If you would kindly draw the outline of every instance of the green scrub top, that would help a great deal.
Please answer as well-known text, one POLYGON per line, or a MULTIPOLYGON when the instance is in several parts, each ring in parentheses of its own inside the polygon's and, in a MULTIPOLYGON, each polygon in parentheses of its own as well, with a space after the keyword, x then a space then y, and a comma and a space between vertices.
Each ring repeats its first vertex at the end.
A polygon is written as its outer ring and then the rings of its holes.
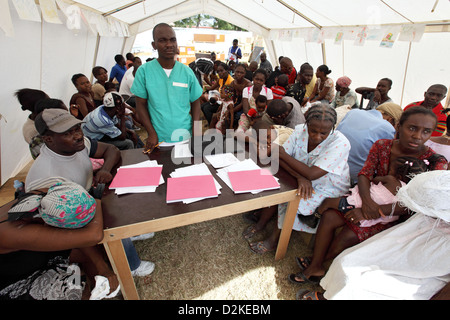
POLYGON ((188 139, 192 133, 191 103, 197 100, 201 95, 203 90, 193 72, 188 66, 176 61, 169 77, 156 59, 142 65, 137 71, 130 91, 139 98, 147 99, 150 118, 153 126, 158 136, 159 142, 176 142, 188 139))

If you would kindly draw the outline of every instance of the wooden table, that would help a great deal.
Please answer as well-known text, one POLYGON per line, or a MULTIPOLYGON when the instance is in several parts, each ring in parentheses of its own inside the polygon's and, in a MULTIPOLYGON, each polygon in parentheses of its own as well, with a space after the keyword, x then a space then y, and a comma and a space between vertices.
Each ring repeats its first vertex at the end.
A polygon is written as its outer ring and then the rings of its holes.
POLYGON ((111 190, 106 190, 102 200, 102 207, 104 219, 104 237, 102 241, 114 270, 118 277, 124 298, 135 300, 139 298, 123 247, 121 239, 152 232, 160 231, 237 214, 283 203, 289 202, 275 257, 276 260, 281 259, 285 256, 300 198, 296 196, 297 188, 297 181, 281 168, 276 175, 279 179, 280 189, 261 192, 255 195, 250 193, 236 194, 216 175, 216 169, 208 165, 213 175, 222 186, 221 193, 218 198, 206 199, 189 204, 177 203, 166 204, 167 177, 178 167, 186 166, 191 164, 175 165, 171 159, 171 148, 163 148, 153 151, 150 156, 143 153, 142 149, 138 149, 122 151, 122 165, 135 164, 149 159, 154 160, 163 165, 162 174, 166 182, 158 187, 154 193, 129 194, 118 196, 111 190))

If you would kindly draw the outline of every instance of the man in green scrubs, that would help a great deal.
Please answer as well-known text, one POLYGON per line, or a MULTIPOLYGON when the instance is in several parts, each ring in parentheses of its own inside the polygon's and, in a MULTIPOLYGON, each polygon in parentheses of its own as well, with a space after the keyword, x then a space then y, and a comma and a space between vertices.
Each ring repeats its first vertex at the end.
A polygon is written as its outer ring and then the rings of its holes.
POLYGON ((136 73, 131 92, 136 95, 136 103, 139 120, 147 130, 148 136, 146 150, 152 150, 159 142, 176 142, 189 139, 193 135, 201 135, 201 126, 193 126, 193 121, 200 121, 200 97, 202 93, 202 89, 192 70, 187 66, 175 60, 177 52, 177 40, 174 30, 168 24, 162 23, 154 26, 152 47, 158 51, 158 58, 148 62, 141 66, 136 73))

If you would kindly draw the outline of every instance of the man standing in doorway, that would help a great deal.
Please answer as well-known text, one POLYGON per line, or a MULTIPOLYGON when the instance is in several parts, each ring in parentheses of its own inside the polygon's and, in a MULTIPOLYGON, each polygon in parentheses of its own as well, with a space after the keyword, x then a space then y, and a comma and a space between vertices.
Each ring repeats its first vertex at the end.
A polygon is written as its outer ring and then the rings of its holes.
POLYGON ((231 60, 236 62, 237 65, 242 57, 242 53, 241 50, 238 46, 238 41, 239 40, 235 39, 233 40, 233 44, 229 49, 227 60, 229 61, 231 60))
POLYGON ((175 33, 172 27, 165 23, 160 23, 154 27, 152 47, 158 51, 158 58, 148 62, 141 66, 136 73, 131 91, 136 97, 137 114, 148 135, 146 149, 151 150, 160 142, 176 142, 189 139, 192 135, 201 135, 193 125, 193 121, 200 121, 200 97, 202 93, 202 88, 192 70, 176 60, 177 50, 177 41, 175 33))

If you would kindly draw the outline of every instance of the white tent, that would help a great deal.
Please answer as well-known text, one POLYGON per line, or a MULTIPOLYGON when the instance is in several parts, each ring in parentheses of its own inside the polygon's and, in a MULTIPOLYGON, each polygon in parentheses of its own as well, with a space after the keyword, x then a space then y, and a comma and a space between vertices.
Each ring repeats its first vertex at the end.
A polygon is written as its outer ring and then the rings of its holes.
POLYGON ((443 55, 450 50, 450 2, 445 0, 275 0, 84 0, 80 1, 60 0, 0 0, 0 51, 3 58, 0 64, 4 74, 0 93, 1 159, 1 183, 18 173, 31 159, 27 145, 24 141, 21 130, 28 114, 22 111, 13 93, 22 88, 32 88, 44 90, 51 97, 61 99, 67 104, 75 89, 69 79, 76 73, 83 73, 90 77, 92 66, 101 65, 109 71, 114 64, 113 56, 118 53, 124 54, 132 49, 136 35, 153 28, 157 23, 165 22, 169 23, 201 13, 225 20, 250 31, 264 39, 266 51, 272 63, 276 65, 278 55, 291 57, 297 70, 303 62, 308 62, 315 67, 325 63, 333 70, 331 76, 334 80, 345 74, 353 80, 352 87, 365 86, 375 86, 379 79, 386 77, 393 79, 393 87, 390 94, 394 101, 403 106, 410 102, 421 100, 428 86, 435 83, 449 84, 450 60, 443 55))

